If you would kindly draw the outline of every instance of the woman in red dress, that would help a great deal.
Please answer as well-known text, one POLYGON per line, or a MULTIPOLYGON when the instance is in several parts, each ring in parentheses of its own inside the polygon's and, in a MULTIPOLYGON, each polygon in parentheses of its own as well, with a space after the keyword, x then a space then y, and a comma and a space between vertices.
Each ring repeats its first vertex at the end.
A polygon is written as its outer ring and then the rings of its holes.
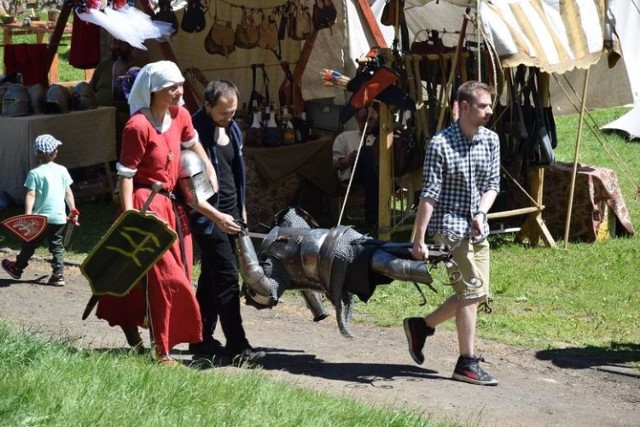
POLYGON ((189 112, 181 106, 184 78, 176 65, 168 60, 147 64, 140 70, 132 87, 128 100, 132 114, 123 131, 122 146, 117 169, 120 186, 120 196, 123 210, 140 209, 148 198, 151 185, 156 182, 163 183, 163 189, 153 198, 148 210, 167 223, 180 237, 147 273, 147 300, 150 320, 145 317, 145 301, 142 288, 139 284, 123 298, 104 296, 100 299, 96 316, 108 321, 110 326, 121 326, 130 345, 143 349, 138 327, 151 326, 156 355, 161 363, 177 364, 170 356, 170 349, 180 343, 198 343, 201 339, 201 318, 197 302, 191 285, 193 257, 191 236, 184 208, 170 197, 177 183, 181 149, 194 150, 203 160, 215 189, 217 186, 214 169, 204 151, 192 124, 189 112))

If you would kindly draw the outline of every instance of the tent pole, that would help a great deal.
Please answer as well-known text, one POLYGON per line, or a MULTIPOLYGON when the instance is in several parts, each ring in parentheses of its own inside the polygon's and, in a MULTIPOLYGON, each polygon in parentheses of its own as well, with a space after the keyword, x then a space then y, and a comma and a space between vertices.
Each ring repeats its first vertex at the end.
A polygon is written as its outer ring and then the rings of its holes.
POLYGON ((391 153, 393 142, 393 125, 390 111, 388 105, 379 101, 379 167, 378 176, 379 182, 378 221, 378 238, 384 240, 390 240, 391 236, 391 212, 390 202, 392 191, 392 187, 390 177, 392 177, 391 164, 391 153))
MULTIPOLYGON (((374 39, 377 46, 383 48, 387 47, 386 42, 375 17, 367 0, 357 0, 356 3, 361 13, 365 23, 374 39)), ((405 11, 396 10, 395 16, 399 21, 399 14, 405 11)), ((398 2, 396 7, 399 7, 400 2, 398 2)))
POLYGON ((585 74, 583 88, 581 108, 579 118, 579 123, 575 146, 573 167, 570 186, 570 190, 564 236, 564 248, 567 249, 569 236, 569 230, 571 222, 572 208, 577 171, 579 148, 581 138, 587 95, 587 91, 589 78, 590 68, 587 68, 585 74))
POLYGON ((480 12, 481 0, 477 0, 476 11, 476 18, 475 22, 476 26, 476 33, 477 53, 476 51, 477 58, 476 58, 478 66, 478 72, 477 81, 482 82, 482 75, 481 71, 482 63, 481 47, 480 44, 481 36, 480 27, 481 23, 480 18, 480 12))

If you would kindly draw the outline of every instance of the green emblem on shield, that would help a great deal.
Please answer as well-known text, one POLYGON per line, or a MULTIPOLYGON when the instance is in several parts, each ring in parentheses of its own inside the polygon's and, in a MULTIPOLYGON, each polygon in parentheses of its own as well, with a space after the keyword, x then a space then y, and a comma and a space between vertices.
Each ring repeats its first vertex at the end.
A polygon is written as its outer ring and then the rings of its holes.
POLYGON ((92 250, 80 267, 83 274, 88 280, 94 295, 104 295, 123 296, 127 294, 135 284, 139 282, 154 264, 172 245, 177 237, 176 233, 168 227, 166 223, 155 216, 132 210, 123 213, 92 250))

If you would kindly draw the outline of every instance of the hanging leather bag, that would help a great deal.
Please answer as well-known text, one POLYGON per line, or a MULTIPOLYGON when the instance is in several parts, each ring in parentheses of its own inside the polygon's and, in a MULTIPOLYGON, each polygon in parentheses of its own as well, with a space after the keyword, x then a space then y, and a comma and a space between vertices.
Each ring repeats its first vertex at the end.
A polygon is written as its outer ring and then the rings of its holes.
POLYGON ((197 33, 203 31, 206 26, 205 12, 206 8, 201 4, 200 0, 189 0, 185 9, 181 23, 180 28, 187 33, 197 33))
POLYGON ((170 23, 173 29, 172 35, 174 35, 178 32, 179 26, 176 14, 172 9, 171 4, 171 0, 159 0, 158 4, 160 9, 153 15, 152 19, 155 20, 170 23))
POLYGON ((273 13, 269 15, 263 14, 261 22, 259 26, 259 35, 258 46, 264 49, 275 51, 279 48, 278 27, 273 13))
POLYGON ((242 6, 242 16, 241 21, 237 26, 235 32, 235 45, 240 48, 249 49, 256 47, 258 45, 259 37, 259 31, 252 14, 248 14, 245 8, 242 6))
POLYGON ((294 40, 300 41, 305 40, 309 37, 313 29, 312 18, 307 6, 302 6, 299 0, 295 0, 295 11, 292 15, 291 19, 291 23, 289 26, 289 37, 294 40))
POLYGON ((213 21, 210 31, 205 38, 204 45, 206 51, 211 54, 216 54, 225 56, 228 60, 230 54, 235 50, 235 46, 234 42, 235 34, 231 22, 218 19, 217 10, 217 2, 216 0, 215 11, 213 21))
POLYGON ((324 28, 329 28, 335 24, 337 17, 337 10, 335 6, 331 0, 315 0, 313 7, 313 12, 312 17, 314 26, 317 31, 324 28))
POLYGON ((396 15, 398 15, 397 23, 399 24, 404 23, 405 19, 404 14, 404 0, 388 0, 385 5, 380 19, 382 24, 386 26, 396 26, 396 15))

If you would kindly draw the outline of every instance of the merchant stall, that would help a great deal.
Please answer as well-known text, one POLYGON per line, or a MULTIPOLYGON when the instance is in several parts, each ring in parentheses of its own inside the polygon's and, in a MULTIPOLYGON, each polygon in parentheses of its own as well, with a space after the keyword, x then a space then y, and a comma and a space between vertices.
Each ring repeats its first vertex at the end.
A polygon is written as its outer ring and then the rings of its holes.
POLYGON ((27 9, 21 17, 5 16, 1 25, 3 33, 3 70, 5 74, 1 77, 0 94, 2 114, 0 118, 0 190, 16 203, 22 204, 25 192, 23 184, 29 170, 38 165, 32 146, 36 136, 47 133, 62 141, 64 148, 60 150, 58 161, 70 169, 97 166, 100 171, 100 182, 91 189, 77 186, 77 196, 100 193, 112 193, 115 187, 108 164, 116 159, 115 109, 111 107, 98 107, 88 92, 82 92, 87 84, 58 84, 58 49, 61 40, 70 41, 73 26, 65 20, 58 20, 58 14, 50 13, 50 20, 39 19, 33 10, 27 9), (14 44, 14 37, 20 35, 34 36, 36 42, 14 44))
MULTIPOLYGON (((421 179, 420 159, 430 138, 455 118, 454 96, 457 85, 469 79, 483 80, 496 87, 500 95, 494 109, 494 126, 502 138, 504 193, 488 217, 497 228, 519 230, 516 240, 555 246, 555 239, 544 222, 545 171, 554 168, 553 102, 550 95, 551 78, 575 68, 588 69, 601 58, 605 44, 605 6, 600 2, 564 2, 585 19, 579 23, 573 14, 560 14, 556 2, 522 0, 509 6, 487 1, 450 0, 444 1, 405 0, 378 1, 354 0, 345 2, 289 0, 249 1, 223 0, 155 3, 144 0, 138 6, 155 20, 170 25, 172 35, 163 42, 147 41, 150 57, 174 60, 185 73, 185 106, 193 113, 200 107, 202 87, 211 79, 227 79, 239 85, 241 106, 236 117, 244 129, 249 185, 247 193, 250 225, 268 224, 273 214, 291 204, 305 205, 310 200, 322 206, 340 190, 328 156, 332 140, 343 129, 353 125, 344 111, 375 103, 380 109, 379 153, 378 168, 380 195, 377 234, 383 239, 412 224, 412 209, 421 179), (320 112, 328 112, 332 122, 327 126, 320 112), (327 107, 312 109, 320 100, 327 107), (263 201, 266 190, 270 203, 263 201)), ((61 35, 71 9, 65 3, 51 42, 61 35)), ((579 168, 573 167, 571 191, 579 168)), ((113 35, 121 32, 116 28, 108 31, 113 35)))

